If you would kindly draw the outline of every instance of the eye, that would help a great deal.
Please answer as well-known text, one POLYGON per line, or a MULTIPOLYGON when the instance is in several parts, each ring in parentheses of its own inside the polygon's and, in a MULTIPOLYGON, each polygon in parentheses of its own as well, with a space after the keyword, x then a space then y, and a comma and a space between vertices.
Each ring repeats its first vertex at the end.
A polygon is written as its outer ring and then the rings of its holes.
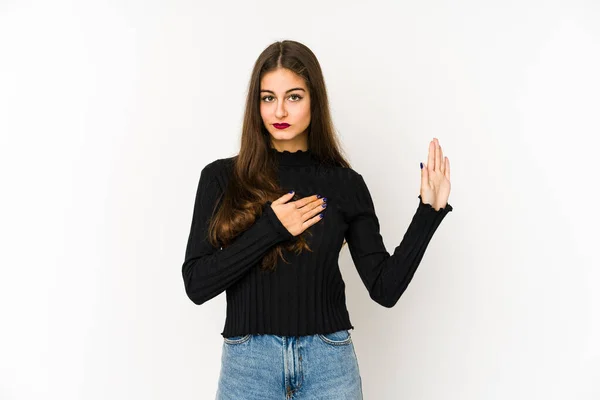
MULTIPOLYGON (((292 98, 293 97, 297 99, 295 100, 291 100, 294 102, 300 101, 303 97, 297 94, 292 94, 288 97, 292 98)), ((272 102, 272 100, 266 100, 274 97, 271 95, 266 95, 268 96, 264 96, 260 99, 264 102, 272 102)))

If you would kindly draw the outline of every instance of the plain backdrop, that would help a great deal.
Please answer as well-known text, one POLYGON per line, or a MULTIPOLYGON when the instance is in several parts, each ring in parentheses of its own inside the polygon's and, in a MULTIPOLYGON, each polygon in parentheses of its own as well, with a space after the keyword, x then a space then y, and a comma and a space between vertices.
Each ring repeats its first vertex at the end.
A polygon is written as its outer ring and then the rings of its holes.
POLYGON ((437 137, 450 161, 452 190, 448 201, 454 208, 438 228, 408 289, 392 310, 371 301, 344 246, 340 262, 366 399, 454 400, 497 399, 600 399, 600 306, 598 248, 600 64, 600 4, 595 1, 396 1, 208 2, 176 0, 22 1, 0 1, 0 230, 0 399, 99 399, 212 399, 217 388, 226 302, 224 293, 199 307, 185 296, 181 270, 200 170, 209 162, 237 154, 248 79, 258 54, 274 40, 295 39, 313 49, 323 69, 336 128, 353 168, 364 176, 373 197, 388 252, 399 244, 419 203, 420 163, 426 161, 429 140, 437 137))

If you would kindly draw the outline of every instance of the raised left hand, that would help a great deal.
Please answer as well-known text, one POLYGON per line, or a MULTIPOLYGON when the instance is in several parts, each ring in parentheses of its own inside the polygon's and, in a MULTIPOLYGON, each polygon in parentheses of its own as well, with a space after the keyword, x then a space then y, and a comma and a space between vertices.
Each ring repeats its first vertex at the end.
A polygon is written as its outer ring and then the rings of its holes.
POLYGON ((421 187, 420 191, 422 203, 431 205, 437 212, 441 208, 446 207, 451 188, 450 179, 450 168, 449 159, 443 156, 441 147, 437 138, 434 138, 429 145, 428 162, 423 167, 421 171, 421 187))

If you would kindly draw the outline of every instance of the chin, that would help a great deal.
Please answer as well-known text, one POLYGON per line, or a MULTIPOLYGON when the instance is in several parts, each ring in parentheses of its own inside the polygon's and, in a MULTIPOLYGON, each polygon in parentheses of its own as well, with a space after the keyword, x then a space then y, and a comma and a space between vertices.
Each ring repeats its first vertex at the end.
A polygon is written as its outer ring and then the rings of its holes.
POLYGON ((272 135, 274 139, 281 140, 287 140, 295 138, 297 135, 298 137, 298 133, 293 132, 287 133, 289 132, 284 132, 278 131, 276 132, 272 132, 271 135, 272 135))

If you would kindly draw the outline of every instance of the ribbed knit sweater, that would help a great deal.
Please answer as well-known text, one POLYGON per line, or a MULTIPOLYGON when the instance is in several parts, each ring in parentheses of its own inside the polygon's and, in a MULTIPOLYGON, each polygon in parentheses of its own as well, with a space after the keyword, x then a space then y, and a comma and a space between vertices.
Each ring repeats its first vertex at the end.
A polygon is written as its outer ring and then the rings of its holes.
POLYGON ((343 329, 354 329, 346 306, 345 285, 338 264, 339 253, 345 238, 353 262, 371 298, 384 307, 393 307, 409 285, 434 233, 447 213, 453 210, 450 204, 436 211, 431 205, 423 203, 420 195, 414 216, 402 240, 391 256, 387 251, 380 233, 380 225, 369 190, 362 176, 351 168, 325 166, 309 151, 278 151, 272 148, 277 164, 279 185, 287 191, 294 190, 299 198, 318 194, 326 198, 327 207, 323 209, 323 218, 308 228, 313 234, 304 235, 313 252, 304 251, 300 254, 283 249, 287 264, 279 258, 275 272, 260 271, 259 262, 269 249, 280 243, 295 239, 274 213, 270 200, 263 205, 262 212, 250 227, 237 236, 231 244, 223 248, 214 247, 207 240, 208 225, 214 208, 219 206, 224 189, 228 182, 235 157, 218 159, 206 165, 201 172, 194 205, 192 221, 182 269, 184 284, 187 295, 195 304, 200 305, 225 291, 227 304, 225 324, 221 336, 228 337, 250 334, 269 334, 295 336, 330 333, 343 329))

